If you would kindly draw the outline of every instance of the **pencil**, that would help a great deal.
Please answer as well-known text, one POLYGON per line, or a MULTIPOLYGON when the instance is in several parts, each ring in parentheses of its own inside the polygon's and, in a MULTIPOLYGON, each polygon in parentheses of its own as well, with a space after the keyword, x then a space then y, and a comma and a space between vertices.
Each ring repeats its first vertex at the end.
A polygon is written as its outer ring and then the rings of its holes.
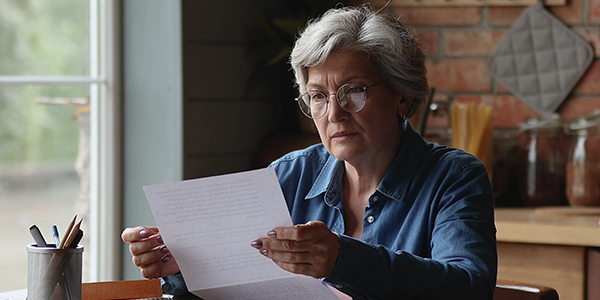
POLYGON ((74 227, 69 234, 69 236, 66 242, 64 243, 62 248, 65 248, 69 246, 75 238, 76 235, 79 230, 81 224, 83 220, 82 218, 74 227))
POLYGON ((65 246, 66 240, 67 240, 74 225, 76 220, 77 215, 75 215, 71 222, 69 224, 65 232, 64 238, 61 241, 59 246, 56 247, 58 248, 64 248, 65 246))

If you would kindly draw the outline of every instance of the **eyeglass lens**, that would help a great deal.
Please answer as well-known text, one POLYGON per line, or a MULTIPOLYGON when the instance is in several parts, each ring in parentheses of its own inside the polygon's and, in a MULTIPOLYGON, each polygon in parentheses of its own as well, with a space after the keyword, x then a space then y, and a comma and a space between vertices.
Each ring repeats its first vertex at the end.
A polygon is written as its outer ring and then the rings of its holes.
MULTIPOLYGON (((338 103, 343 109, 349 112, 358 112, 365 106, 366 100, 366 89, 364 86, 357 84, 345 84, 339 88, 335 95, 338 103)), ((318 91, 309 91, 302 95, 299 100, 299 105, 303 113, 310 118, 316 119, 322 117, 326 113, 328 105, 328 96, 318 91)))

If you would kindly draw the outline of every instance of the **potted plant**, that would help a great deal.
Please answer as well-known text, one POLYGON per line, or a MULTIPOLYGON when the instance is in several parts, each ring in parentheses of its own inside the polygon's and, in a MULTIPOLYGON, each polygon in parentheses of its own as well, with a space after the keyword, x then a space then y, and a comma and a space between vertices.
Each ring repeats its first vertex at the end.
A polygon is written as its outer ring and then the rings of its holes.
POLYGON ((277 98, 281 97, 285 101, 283 105, 284 123, 281 129, 285 131, 310 133, 314 132, 312 121, 302 115, 298 110, 297 105, 293 99, 298 95, 294 83, 293 73, 289 64, 289 56, 296 39, 308 21, 321 15, 327 10, 336 6, 337 1, 327 0, 288 0, 284 1, 271 0, 264 2, 260 12, 254 15, 256 26, 248 30, 245 35, 246 51, 246 56, 257 62, 247 84, 247 91, 259 86, 267 86, 278 91, 277 98))

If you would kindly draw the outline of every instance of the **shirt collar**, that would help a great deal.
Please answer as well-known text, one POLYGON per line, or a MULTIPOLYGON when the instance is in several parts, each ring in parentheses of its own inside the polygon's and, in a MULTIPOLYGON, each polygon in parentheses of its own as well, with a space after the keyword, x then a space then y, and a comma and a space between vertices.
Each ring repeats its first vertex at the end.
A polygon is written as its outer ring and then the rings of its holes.
MULTIPOLYGON (((377 189, 378 192, 394 200, 400 201, 406 192, 412 177, 418 165, 422 151, 426 144, 419 134, 414 131, 408 121, 404 121, 402 128, 404 135, 401 145, 389 169, 377 189)), ((311 199, 316 197, 321 194, 325 193, 324 199, 327 205, 334 206, 338 204, 342 198, 341 193, 343 192, 342 185, 342 179, 345 171, 343 161, 339 160, 332 155, 330 155, 316 179, 314 184, 304 199, 311 199)))
POLYGON ((316 179, 311 189, 308 193, 305 199, 311 199, 321 194, 325 193, 325 202, 330 206, 334 206, 338 204, 341 198, 340 196, 342 192, 342 178, 345 171, 344 166, 344 162, 336 158, 329 153, 329 157, 316 179))
POLYGON ((389 169, 376 190, 389 198, 399 201, 403 198, 407 191, 414 175, 420 162, 426 143, 418 133, 414 131, 408 121, 404 121, 403 128, 404 136, 400 147, 389 169))

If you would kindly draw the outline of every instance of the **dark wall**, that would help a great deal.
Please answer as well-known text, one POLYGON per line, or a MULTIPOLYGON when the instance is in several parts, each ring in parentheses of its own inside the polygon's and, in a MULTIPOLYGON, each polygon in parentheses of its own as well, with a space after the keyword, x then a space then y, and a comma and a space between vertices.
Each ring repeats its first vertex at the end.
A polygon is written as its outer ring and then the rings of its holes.
POLYGON ((186 179, 251 169, 255 167, 256 150, 264 139, 290 125, 285 124, 296 116, 289 113, 289 104, 293 102, 292 95, 288 96, 282 89, 290 90, 294 84, 288 80, 280 84, 254 84, 255 89, 246 90, 248 80, 253 73, 254 60, 245 56, 244 34, 255 25, 254 15, 263 8, 254 1, 241 0, 223 1, 204 1, 184 0, 182 4, 183 32, 183 56, 184 100, 183 105, 184 127, 184 175, 186 179))

